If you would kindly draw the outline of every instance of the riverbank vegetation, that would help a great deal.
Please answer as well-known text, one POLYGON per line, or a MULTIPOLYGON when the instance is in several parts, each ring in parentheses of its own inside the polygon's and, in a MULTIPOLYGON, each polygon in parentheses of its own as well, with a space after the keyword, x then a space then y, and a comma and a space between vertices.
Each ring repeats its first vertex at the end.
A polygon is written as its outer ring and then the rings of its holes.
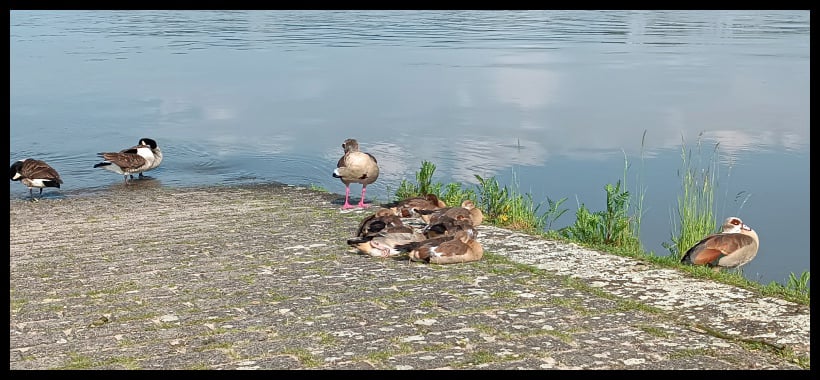
POLYGON ((662 244, 669 252, 663 256, 645 251, 640 241, 640 226, 645 188, 641 187, 640 176, 636 176, 636 191, 627 189, 627 176, 630 166, 625 154, 624 178, 613 184, 605 184, 603 188, 606 201, 604 210, 590 210, 579 200, 574 223, 556 230, 552 228, 554 222, 569 210, 563 207, 566 197, 555 200, 549 197, 542 201, 537 201, 529 194, 521 192, 514 174, 511 185, 502 185, 495 177, 485 178, 475 175, 477 183, 473 188, 457 183, 444 184, 432 181, 436 166, 432 162, 422 161, 420 170, 415 174, 415 183, 403 179, 395 193, 394 200, 434 193, 449 206, 459 206, 464 199, 471 199, 485 213, 485 223, 567 242, 571 242, 590 248, 652 262, 662 266, 679 268, 697 277, 708 278, 803 304, 810 303, 809 272, 793 274, 782 284, 775 282, 764 284, 748 280, 738 271, 715 272, 706 267, 680 264, 680 260, 685 251, 705 236, 716 231, 714 192, 717 188, 718 146, 714 147, 708 160, 704 163, 701 159, 703 153, 700 138, 695 147, 690 149, 684 141, 682 145, 682 167, 679 172, 681 190, 670 226, 670 242, 662 244))

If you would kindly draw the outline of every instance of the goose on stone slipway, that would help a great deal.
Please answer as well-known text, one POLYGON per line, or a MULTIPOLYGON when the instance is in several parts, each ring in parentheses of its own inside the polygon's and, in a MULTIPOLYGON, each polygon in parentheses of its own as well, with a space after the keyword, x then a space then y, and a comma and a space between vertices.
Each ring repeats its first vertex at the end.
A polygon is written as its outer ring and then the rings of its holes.
POLYGON ((31 200, 35 200, 33 193, 33 188, 39 188, 39 194, 42 199, 43 188, 50 187, 59 188, 63 181, 57 171, 44 161, 31 158, 17 161, 10 166, 9 178, 13 181, 19 181, 29 188, 31 200))
POLYGON ((469 219, 474 226, 478 226, 483 222, 484 216, 480 208, 476 207, 474 202, 469 199, 465 199, 462 203, 460 207, 448 207, 431 210, 416 210, 420 217, 425 223, 432 224, 437 224, 440 218, 446 216, 455 219, 469 219))
POLYGON ((445 215, 439 218, 435 224, 429 224, 420 231, 429 238, 431 238, 443 235, 451 235, 460 230, 474 228, 474 226, 469 218, 464 218, 458 219, 445 215))
POLYGON ((399 216, 395 215, 393 211, 387 208, 381 208, 373 214, 363 219, 360 223, 356 233, 356 237, 363 237, 374 234, 384 232, 413 232, 412 227, 405 225, 399 216))
POLYGON ((477 232, 473 227, 468 229, 460 230, 449 236, 445 235, 415 244, 415 246, 409 253, 410 260, 441 264, 465 263, 480 260, 483 256, 483 246, 476 240, 477 232))
POLYGON ((346 209, 355 208, 349 202, 351 183, 358 183, 362 185, 361 197, 357 207, 361 208, 365 208, 371 205, 365 203, 366 186, 376 181, 379 175, 379 167, 376 158, 370 153, 360 152, 357 140, 353 139, 347 139, 341 144, 345 154, 337 161, 337 167, 333 172, 333 177, 340 178, 346 189, 345 200, 342 209, 346 209))
POLYGON ((418 217, 418 211, 442 209, 448 206, 434 194, 424 194, 426 195, 415 197, 410 197, 397 201, 385 206, 393 210, 395 214, 403 218, 414 217, 418 217))
POLYGON ((737 217, 728 217, 722 226, 722 232, 710 235, 704 238, 687 250, 682 258, 681 263, 696 265, 706 265, 712 267, 716 271, 726 268, 739 268, 753 260, 757 254, 759 247, 759 238, 756 232, 737 217))
POLYGON ((348 239, 347 244, 361 252, 372 256, 381 257, 386 257, 397 256, 409 251, 412 243, 423 241, 426 237, 416 230, 411 232, 386 232, 348 239))

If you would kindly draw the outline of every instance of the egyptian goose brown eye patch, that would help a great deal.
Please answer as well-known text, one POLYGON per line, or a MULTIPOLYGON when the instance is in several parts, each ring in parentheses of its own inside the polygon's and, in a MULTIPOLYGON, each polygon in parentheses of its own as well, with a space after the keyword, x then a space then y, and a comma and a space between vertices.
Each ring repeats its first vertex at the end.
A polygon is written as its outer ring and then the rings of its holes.
POLYGON ((687 250, 681 259, 681 263, 696 265, 707 265, 718 271, 722 269, 740 268, 755 258, 757 254, 759 245, 759 238, 756 232, 746 225, 738 217, 729 217, 724 222, 722 232, 717 233, 706 236, 687 250))

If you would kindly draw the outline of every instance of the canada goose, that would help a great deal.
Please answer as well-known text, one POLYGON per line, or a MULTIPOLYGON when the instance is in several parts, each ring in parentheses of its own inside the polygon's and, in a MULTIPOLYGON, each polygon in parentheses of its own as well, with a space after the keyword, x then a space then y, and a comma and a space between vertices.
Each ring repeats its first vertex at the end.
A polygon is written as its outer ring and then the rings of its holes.
POLYGON ((722 226, 722 232, 710 235, 704 238, 687 250, 680 262, 695 265, 707 265, 718 271, 722 268, 739 268, 754 259, 758 251, 759 245, 759 238, 756 232, 737 217, 728 217, 722 226))
POLYGON ((366 186, 376 181, 379 175, 379 168, 376 158, 369 153, 361 152, 357 140, 353 139, 347 139, 341 144, 345 154, 338 160, 337 167, 333 172, 333 177, 340 178, 346 187, 345 202, 341 209, 349 209, 355 207, 349 204, 350 188, 350 183, 358 183, 362 184, 361 198, 358 204, 358 208, 365 208, 371 205, 365 203, 366 186))
POLYGON ((43 161, 31 158, 26 159, 17 161, 11 165, 9 175, 10 180, 15 181, 19 181, 29 188, 31 200, 35 200, 33 193, 33 188, 39 188, 39 194, 42 199, 42 192, 44 187, 52 187, 59 188, 63 181, 57 171, 52 167, 43 161))
MULTIPOLYGON (((154 157, 152 164, 145 171, 151 170, 159 166, 162 161, 163 157, 162 151, 154 139, 147 138, 143 138, 139 140, 138 144, 132 147, 125 149, 121 150, 120 153, 132 153, 136 154, 138 146, 147 145, 150 147, 154 157)), ((143 172, 139 172, 138 178, 144 178, 143 172)), ((133 179, 133 175, 130 175, 130 178, 133 179)))
POLYGON ((456 231, 450 239, 442 241, 436 238, 417 244, 419 245, 408 253, 411 261, 421 261, 440 264, 462 263, 476 261, 480 260, 483 256, 483 248, 479 242, 475 239, 477 235, 477 231, 472 228, 456 231))
POLYGON ((150 169, 154 162, 155 158, 150 145, 140 145, 122 152, 108 152, 98 153, 98 156, 104 159, 105 161, 95 164, 94 168, 100 167, 107 170, 123 175, 125 183, 127 184, 129 175, 138 174, 150 169))

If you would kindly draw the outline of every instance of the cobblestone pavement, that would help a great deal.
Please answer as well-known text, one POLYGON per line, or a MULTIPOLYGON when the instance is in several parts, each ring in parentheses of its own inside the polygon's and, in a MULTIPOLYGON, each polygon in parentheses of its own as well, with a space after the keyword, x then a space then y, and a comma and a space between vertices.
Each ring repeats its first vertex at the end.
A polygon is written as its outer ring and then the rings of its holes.
POLYGON ((99 194, 67 194, 32 202, 22 198, 10 200, 10 369, 639 369, 810 369, 810 307, 758 295, 740 288, 689 277, 685 273, 630 259, 489 226, 479 227, 479 239, 487 252, 481 262, 441 265, 410 262, 405 258, 375 258, 353 253, 345 243, 368 211, 340 212, 341 196, 298 187, 274 185, 173 189, 136 183, 99 194))

